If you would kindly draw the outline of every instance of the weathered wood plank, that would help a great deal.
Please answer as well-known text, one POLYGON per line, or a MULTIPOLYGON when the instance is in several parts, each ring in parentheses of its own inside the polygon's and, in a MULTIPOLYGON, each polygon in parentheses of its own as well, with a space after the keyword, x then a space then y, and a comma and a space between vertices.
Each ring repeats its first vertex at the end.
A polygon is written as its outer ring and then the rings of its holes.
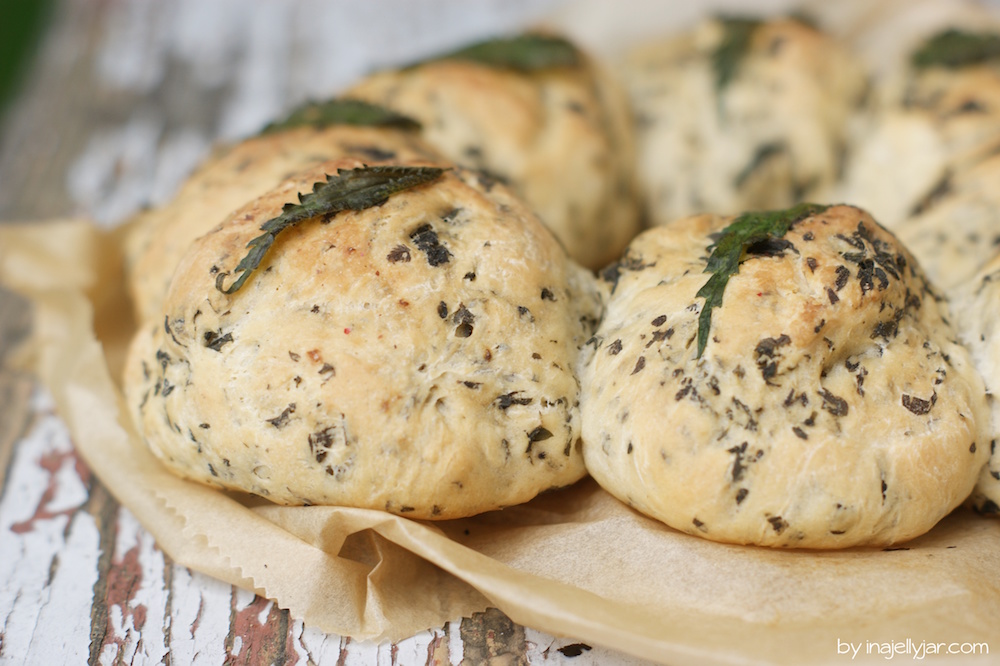
POLYGON ((16 448, 0 507, 0 580, 5 582, 0 588, 0 661, 37 664, 86 662, 89 652, 90 612, 92 589, 98 575, 99 534, 92 516, 82 509, 88 497, 89 472, 76 455, 64 425, 52 412, 51 403, 43 392, 37 391, 32 398, 35 423, 16 448))
POLYGON ((14 444, 23 437, 30 422, 29 401, 36 382, 26 373, 8 367, 9 357, 13 349, 25 340, 30 331, 31 321, 30 307, 25 299, 14 293, 0 287, 0 498, 3 493, 14 450, 14 444))
POLYGON ((196 666, 217 666, 224 663, 226 658, 225 640, 229 632, 230 622, 230 612, 233 592, 232 587, 216 580, 173 564, 169 597, 170 618, 169 623, 169 645, 172 663, 196 666))
POLYGON ((103 605, 107 614, 107 629, 102 640, 98 661, 102 664, 137 663, 161 663, 167 656, 166 624, 167 610, 167 585, 164 575, 164 555, 155 545, 153 538, 139 524, 127 509, 119 507, 116 513, 116 536, 110 570, 102 573, 105 581, 103 605))

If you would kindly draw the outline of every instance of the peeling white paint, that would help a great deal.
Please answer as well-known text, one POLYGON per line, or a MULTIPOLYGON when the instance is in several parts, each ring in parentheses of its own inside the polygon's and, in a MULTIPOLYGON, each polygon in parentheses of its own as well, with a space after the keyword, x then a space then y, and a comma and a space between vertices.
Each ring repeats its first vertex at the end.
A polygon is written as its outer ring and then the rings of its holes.
POLYGON ((571 664, 575 666, 607 666, 611 664, 618 666, 654 666, 654 663, 601 647, 589 645, 586 640, 559 638, 525 627, 526 658, 529 664, 571 664), (575 650, 568 655, 559 652, 560 648, 582 644, 590 646, 590 650, 582 649, 577 656, 575 650))
POLYGON ((166 634, 167 602, 167 584, 164 577, 165 565, 163 553, 157 548, 151 535, 145 531, 131 513, 127 509, 121 508, 117 512, 116 525, 117 529, 112 566, 113 571, 134 549, 137 555, 139 579, 138 585, 132 592, 124 609, 116 605, 108 608, 109 614, 116 618, 112 635, 122 643, 122 654, 117 656, 126 663, 159 663, 167 654, 166 634), (143 621, 141 626, 137 626, 137 613, 143 621))
MULTIPOLYGON (((69 435, 61 421, 49 413, 42 412, 29 432, 16 446, 0 506, 0 618, 4 619, 0 631, 4 638, 0 650, 0 661, 32 664, 85 663, 89 655, 90 612, 93 586, 98 577, 99 533, 94 519, 88 514, 78 510, 88 497, 86 487, 76 472, 69 435), (59 462, 59 467, 51 473, 40 464, 43 459, 59 462)), ((43 396, 32 399, 33 406, 47 407, 51 404, 43 396)))
POLYGON ((299 620, 292 620, 293 649, 302 663, 319 664, 336 663, 342 650, 343 639, 339 635, 325 633, 311 627, 307 627, 299 620))
POLYGON ((460 666, 464 658, 464 646, 461 639, 461 625, 460 621, 452 621, 448 623, 448 641, 449 657, 451 666, 460 666))
POLYGON ((229 632, 232 591, 231 586, 183 567, 175 565, 173 569, 170 599, 170 641, 171 663, 198 666, 217 666, 226 660, 225 640, 229 632))

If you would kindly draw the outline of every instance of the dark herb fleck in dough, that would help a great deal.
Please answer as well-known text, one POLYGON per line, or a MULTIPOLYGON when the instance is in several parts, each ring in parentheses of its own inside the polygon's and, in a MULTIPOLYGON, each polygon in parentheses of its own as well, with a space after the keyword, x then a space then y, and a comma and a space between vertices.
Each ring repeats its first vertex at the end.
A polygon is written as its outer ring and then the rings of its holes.
POLYGON ((823 408, 835 417, 847 416, 849 409, 849 405, 846 400, 833 394, 828 389, 824 389, 818 393, 823 398, 823 408))
POLYGON ((453 255, 446 247, 441 244, 437 234, 429 224, 424 224, 411 233, 410 237, 419 250, 425 253, 428 263, 432 266, 436 267, 448 263, 453 255))
POLYGON ((517 394, 521 391, 517 391, 499 396, 495 401, 500 409, 505 411, 513 405, 528 405, 532 403, 533 399, 529 397, 517 397, 517 394))
POLYGON ((608 354, 612 355, 616 355, 620 353, 622 349, 622 342, 620 339, 616 339, 608 348, 608 354))
POLYGON ((411 254, 409 249, 407 246, 400 244, 393 248, 387 255, 387 260, 392 263, 402 262, 407 263, 411 261, 411 254))
POLYGON ((935 403, 937 398, 936 394, 932 394, 931 399, 926 400, 913 396, 907 394, 903 394, 901 400, 903 406, 912 413, 918 415, 924 415, 930 412, 935 403))
POLYGON ((627 250, 625 254, 619 261, 608 266, 601 271, 600 276, 602 280, 611 284, 611 290, 613 294, 621 277, 625 272, 639 272, 655 266, 655 263, 645 263, 641 256, 632 255, 627 250))
POLYGON ((290 419, 290 415, 294 413, 296 409, 296 403, 289 403, 279 416, 266 420, 273 426, 279 429, 287 425, 290 419))
POLYGON ((752 455, 748 457, 747 452, 748 442, 745 441, 740 444, 729 449, 728 450, 734 457, 731 469, 731 480, 734 484, 742 479, 748 464, 755 462, 764 456, 764 451, 759 449, 752 455))
POLYGON ((841 265, 836 268, 836 273, 837 277, 834 288, 839 292, 846 285, 850 275, 850 271, 846 267, 841 265))
POLYGON ((204 332, 204 346, 213 350, 219 352, 225 344, 233 342, 234 339, 231 333, 221 334, 221 332, 209 331, 204 332))
POLYGON ((528 434, 528 438, 531 443, 533 443, 549 439, 554 436, 549 430, 542 426, 538 426, 528 434))
POLYGON ((781 534, 789 526, 787 522, 780 516, 772 516, 767 518, 768 521, 776 533, 781 534))
POLYGON ((464 304, 460 304, 459 309, 453 314, 452 321, 457 325, 455 331, 455 336, 461 338, 466 338, 471 336, 473 332, 473 324, 475 320, 475 316, 468 310, 464 304))
POLYGON ((873 329, 871 336, 872 339, 880 338, 885 341, 889 341, 891 339, 896 337, 898 333, 898 322, 894 319, 890 320, 878 322, 873 329))

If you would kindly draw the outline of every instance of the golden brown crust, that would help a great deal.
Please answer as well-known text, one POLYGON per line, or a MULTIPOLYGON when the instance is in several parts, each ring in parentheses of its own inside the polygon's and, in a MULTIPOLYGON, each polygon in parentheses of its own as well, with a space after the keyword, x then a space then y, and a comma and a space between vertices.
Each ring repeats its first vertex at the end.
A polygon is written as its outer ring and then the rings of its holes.
POLYGON ((988 455, 988 414, 981 382, 912 257, 862 210, 840 205, 795 224, 783 238, 791 244, 773 256, 750 256, 728 283, 721 307, 713 311, 710 339, 701 360, 695 358, 698 315, 703 299, 694 296, 708 278, 704 271, 711 235, 731 220, 714 216, 692 217, 645 233, 633 242, 619 270, 592 356, 582 369, 585 457, 590 473, 608 490, 638 509, 678 529, 719 541, 789 547, 827 548, 888 544, 912 538, 926 531, 967 497, 988 455))
POLYGON ((633 132, 624 94, 603 70, 589 60, 576 67, 554 67, 527 74, 468 61, 440 60, 401 70, 376 73, 351 88, 346 94, 393 108, 422 121, 425 138, 452 161, 485 171, 509 184, 535 211, 567 249, 570 256, 588 268, 599 268, 614 260, 640 228, 634 166, 635 154, 633 132))
POLYGON ((571 263, 548 231, 501 186, 459 168, 448 172, 437 182, 396 194, 379 207, 340 213, 328 225, 315 218, 283 232, 261 265, 240 291, 229 297, 214 288, 217 273, 231 272, 260 225, 326 174, 362 165, 357 160, 341 160, 306 171, 234 213, 224 224, 197 240, 176 271, 160 320, 143 324, 130 356, 126 384, 129 401, 152 449, 172 470, 197 481, 259 494, 283 504, 331 504, 381 509, 417 518, 453 518, 524 502, 543 490, 573 483, 584 474, 579 438, 578 384, 573 371, 579 348, 594 329, 600 306, 589 274, 571 263))
POLYGON ((127 242, 128 268, 130 289, 140 320, 155 319, 161 315, 162 301, 176 266, 192 242, 219 224, 236 209, 275 187, 284 179, 318 163, 341 157, 350 156, 369 161, 427 159, 435 159, 436 153, 413 132, 390 128, 339 125, 321 129, 303 127, 257 136, 236 144, 218 149, 186 181, 169 204, 141 213, 127 242))

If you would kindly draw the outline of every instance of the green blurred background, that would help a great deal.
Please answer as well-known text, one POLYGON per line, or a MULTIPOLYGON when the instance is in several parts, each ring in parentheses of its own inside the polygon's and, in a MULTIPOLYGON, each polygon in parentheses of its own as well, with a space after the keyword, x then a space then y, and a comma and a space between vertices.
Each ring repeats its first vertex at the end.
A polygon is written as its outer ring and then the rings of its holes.
POLYGON ((23 79, 36 52, 48 20, 57 0, 0 0, 0 120, 23 79))

